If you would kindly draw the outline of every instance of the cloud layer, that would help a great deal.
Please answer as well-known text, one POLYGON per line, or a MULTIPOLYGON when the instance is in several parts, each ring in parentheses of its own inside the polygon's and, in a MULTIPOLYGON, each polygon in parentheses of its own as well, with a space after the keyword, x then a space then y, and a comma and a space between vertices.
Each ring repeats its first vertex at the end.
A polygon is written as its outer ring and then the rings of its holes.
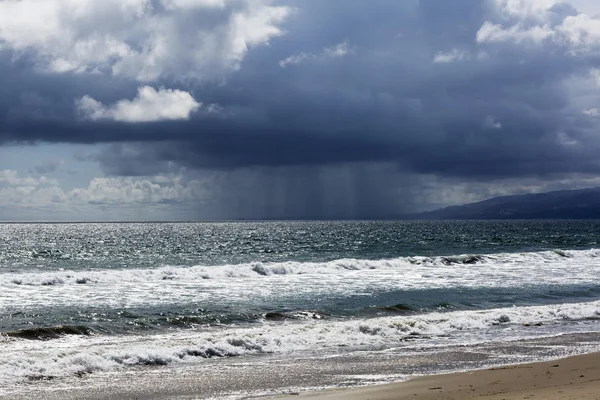
POLYGON ((0 40, 5 48, 13 50, 16 55, 31 52, 38 68, 48 72, 104 73, 146 82, 156 80, 162 77, 208 79, 222 76, 224 72, 236 70, 251 47, 267 43, 271 39, 283 33, 278 26, 291 12, 290 8, 270 5, 270 1, 144 0, 110 0, 99 2, 92 0, 3 0, 0 4, 0 40))
MULTIPOLYGON (((572 180, 574 187, 599 173, 600 81, 600 12, 579 11, 576 3, 553 0, 470 0, 346 1, 341 9, 337 3, 320 1, 138 0, 111 2, 40 0, 4 0, 0 2, 0 116, 0 143, 84 143, 98 145, 85 159, 99 164, 107 175, 117 177, 147 177, 183 170, 190 181, 202 176, 216 199, 237 199, 249 206, 235 215, 268 215, 266 204, 289 204, 276 215, 335 215, 337 202, 342 215, 389 215, 418 207, 433 181, 439 194, 445 184, 473 188, 481 184, 519 191, 518 180, 528 181, 527 187, 547 187, 551 181, 572 180), (364 200, 361 193, 370 193, 376 200, 364 200)), ((244 209, 222 200, 231 209, 244 209)))

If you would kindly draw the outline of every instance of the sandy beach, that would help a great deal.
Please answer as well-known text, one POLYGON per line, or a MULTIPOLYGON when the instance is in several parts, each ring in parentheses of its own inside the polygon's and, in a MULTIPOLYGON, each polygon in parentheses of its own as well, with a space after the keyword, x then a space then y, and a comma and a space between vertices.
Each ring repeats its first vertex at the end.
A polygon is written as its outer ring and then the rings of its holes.
POLYGON ((546 362, 509 366, 462 373, 420 377, 401 383, 368 387, 317 392, 296 393, 269 398, 272 400, 281 400, 295 397, 303 399, 326 400, 394 400, 417 399, 435 399, 456 400, 481 398, 497 400, 536 399, 556 400, 561 399, 600 399, 600 353, 595 353, 546 362))

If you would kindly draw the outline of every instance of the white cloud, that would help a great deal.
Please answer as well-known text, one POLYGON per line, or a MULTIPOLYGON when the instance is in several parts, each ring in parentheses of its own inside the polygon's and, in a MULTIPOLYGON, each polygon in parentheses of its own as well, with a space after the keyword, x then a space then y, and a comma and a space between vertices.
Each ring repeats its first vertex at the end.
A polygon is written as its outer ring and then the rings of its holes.
POLYGON ((324 51, 325 54, 331 57, 343 57, 347 55, 348 54, 353 52, 353 49, 351 49, 347 41, 344 41, 334 46, 325 48, 324 51))
POLYGON ((0 184, 6 184, 12 186, 19 186, 34 187, 42 185, 58 185, 57 181, 54 179, 50 179, 44 176, 38 178, 30 177, 19 177, 18 171, 12 170, 0 170, 0 184))
POLYGON ((566 146, 572 146, 578 144, 578 141, 574 139, 564 132, 560 131, 556 134, 556 139, 559 144, 566 146))
POLYGON ((537 44, 542 42, 553 35, 553 31, 547 26, 535 26, 528 28, 524 28, 520 25, 515 25, 509 28, 505 28, 499 24, 494 24, 488 21, 486 21, 477 33, 476 39, 478 43, 489 43, 509 41, 520 43, 526 41, 530 41, 537 44))
POLYGON ((557 0, 493 0, 492 2, 496 9, 496 10, 502 17, 507 18, 516 17, 522 19, 530 18, 539 19, 543 19, 545 15, 552 6, 558 2, 557 0))
POLYGON ((224 112, 224 107, 216 103, 212 103, 208 105, 206 109, 206 112, 210 114, 220 114, 224 112))
POLYGON ((42 187, 40 188, 32 186, 17 186, 15 187, 10 187, 0 188, 0 205, 8 207, 13 206, 23 207, 42 206, 50 206, 59 203, 64 203, 67 199, 65 193, 58 186, 42 187))
POLYGON ((354 53, 354 49, 349 45, 348 41, 344 41, 336 45, 329 47, 325 47, 319 54, 303 52, 298 53, 290 56, 284 59, 279 62, 280 67, 284 68, 290 65, 296 65, 310 59, 327 58, 340 58, 350 54, 354 53))
POLYGON ((436 63, 450 63, 467 59, 469 56, 469 52, 463 51, 457 49, 453 49, 452 51, 446 53, 442 52, 438 52, 435 56, 433 62, 436 63))
POLYGON ((171 10, 180 9, 208 8, 222 8, 226 6, 228 0, 161 0, 162 5, 167 9, 171 10))
POLYGON ((315 58, 315 54, 302 52, 288 57, 279 62, 279 65, 283 68, 287 67, 289 65, 295 65, 301 63, 306 60, 310 58, 315 58))
POLYGON ((592 68, 591 70, 590 68, 590 75, 596 84, 596 85, 600 87, 600 69, 596 68, 592 68))
POLYGON ((92 179, 87 187, 79 188, 68 191, 57 186, 16 186, 0 187, 0 220, 27 221, 52 219, 53 220, 140 220, 187 219, 196 214, 199 205, 209 201, 204 181, 187 181, 178 176, 134 178, 100 178, 92 179))
MULTIPOLYGON (((16 207, 26 207, 53 206, 66 200, 66 195, 58 186, 58 182, 54 179, 50 179, 44 176, 38 178, 30 177, 20 177, 16 170, 0 170, 0 207, 6 210, 16 207)), ((10 212, 6 213, 0 213, 6 216, 11 216, 10 212)))
POLYGON ((567 45, 573 53, 585 53, 600 49, 600 19, 591 17, 585 14, 579 14, 575 16, 568 16, 557 29, 556 41, 567 45))
POLYGON ((187 92, 179 90, 166 89, 162 88, 157 91, 153 88, 148 86, 139 87, 137 95, 133 100, 121 100, 112 105, 107 106, 89 96, 85 96, 76 101, 76 107, 80 114, 87 118, 94 120, 100 120, 105 119, 130 123, 159 121, 168 120, 186 120, 190 118, 190 115, 199 109, 201 105, 187 92))
POLYGON ((582 111, 583 114, 592 117, 600 117, 600 112, 598 108, 591 108, 582 111))
POLYGON ((483 127, 486 129, 501 129, 503 125, 492 116, 488 116, 484 119, 483 123, 483 127))
POLYGON ((0 49, 12 49, 18 54, 35 54, 39 68, 57 73, 72 72, 102 72, 136 79, 140 81, 153 81, 163 77, 210 79, 221 77, 225 73, 238 69, 248 50, 284 33, 279 26, 292 12, 291 7, 275 6, 268 0, 163 0, 159 3, 149 0, 2 0, 0 4, 0 49))
MULTIPOLYGON (((13 182, 14 186, 0 187, 0 205, 37 206, 48 206, 62 202, 65 206, 106 204, 111 205, 123 205, 165 203, 184 203, 188 201, 201 199, 204 193, 201 183, 196 180, 184 181, 178 176, 161 176, 136 179, 128 178, 93 178, 87 187, 65 191, 59 187, 56 181, 48 182, 50 186, 36 186, 34 181, 29 178, 13 182)), ((12 173, 7 174, 0 171, 0 177, 7 175, 12 178, 12 173)))
MULTIPOLYGON (((573 55, 600 51, 600 18, 582 12, 576 13, 569 4, 556 0, 493 0, 495 14, 491 20, 485 21, 477 33, 476 39, 479 44, 490 43, 509 42, 520 43, 527 42, 539 45, 548 41, 567 48, 567 52, 573 55)), ((572 5, 580 5, 580 3, 571 1, 572 5)))
POLYGON ((200 183, 196 181, 191 181, 184 184, 176 177, 157 177, 156 179, 150 178, 141 179, 123 178, 96 178, 92 180, 87 188, 75 189, 68 193, 69 200, 75 203, 102 204, 139 204, 162 203, 181 203, 199 198, 202 192, 200 183))

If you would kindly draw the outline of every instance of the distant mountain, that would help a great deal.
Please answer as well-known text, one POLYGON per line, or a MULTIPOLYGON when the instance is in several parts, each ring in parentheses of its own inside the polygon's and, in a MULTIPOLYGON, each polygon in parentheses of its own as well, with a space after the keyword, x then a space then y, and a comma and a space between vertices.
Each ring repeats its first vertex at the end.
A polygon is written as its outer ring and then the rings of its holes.
POLYGON ((452 206, 428 212, 415 214, 410 217, 421 219, 600 219, 600 188, 589 188, 591 189, 554 191, 546 193, 506 196, 498 197, 475 203, 458 206, 452 206))

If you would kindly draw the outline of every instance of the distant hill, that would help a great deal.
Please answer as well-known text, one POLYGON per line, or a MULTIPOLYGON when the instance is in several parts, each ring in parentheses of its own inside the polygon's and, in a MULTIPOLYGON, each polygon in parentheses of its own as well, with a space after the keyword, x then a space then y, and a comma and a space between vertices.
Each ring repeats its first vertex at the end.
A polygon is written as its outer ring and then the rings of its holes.
POLYGON ((452 206, 432 211, 415 214, 410 217, 418 219, 600 219, 600 188, 589 188, 591 189, 554 191, 546 193, 506 196, 498 197, 479 202, 457 206, 452 206))

